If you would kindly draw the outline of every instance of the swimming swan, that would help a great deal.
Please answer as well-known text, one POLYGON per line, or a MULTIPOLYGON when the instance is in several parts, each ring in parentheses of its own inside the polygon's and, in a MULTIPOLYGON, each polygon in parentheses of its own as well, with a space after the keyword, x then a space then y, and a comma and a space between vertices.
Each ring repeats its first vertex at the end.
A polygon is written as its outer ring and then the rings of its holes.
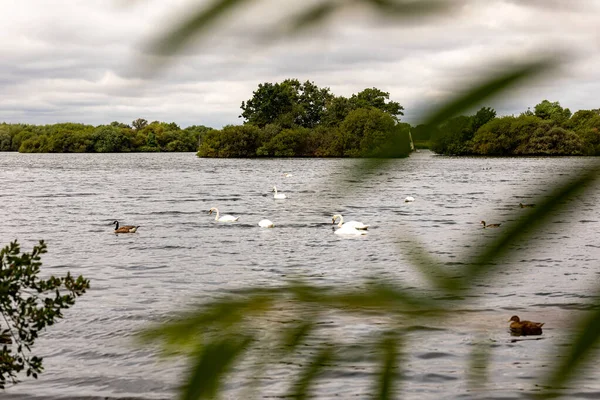
POLYGON ((341 235, 350 235, 355 236, 362 235, 366 235, 369 233, 365 230, 359 230, 352 226, 347 225, 349 224, 345 224, 339 229, 335 230, 334 234, 341 235))
POLYGON ((274 223, 271 221, 267 219, 262 219, 264 220, 259 221, 258 225, 263 228, 272 228, 274 227, 274 223))
POLYGON ((410 196, 407 196, 404 201, 407 202, 413 202, 415 201, 414 197, 410 196))
POLYGON ((230 215, 225 215, 221 217, 219 217, 219 212, 217 208, 212 208, 209 210, 209 214, 212 214, 214 210, 216 213, 215 221, 220 222, 234 222, 238 220, 240 218, 238 217, 234 217, 230 215))
POLYGON ((346 226, 350 226, 354 228, 354 229, 363 230, 367 230, 369 226, 370 225, 365 225, 361 222, 355 221, 349 221, 345 223, 344 224, 343 216, 339 214, 337 214, 332 217, 332 223, 336 223, 335 222, 339 217, 340 221, 337 227, 342 228, 346 226))
POLYGON ((112 224, 116 225, 115 226, 114 233, 135 233, 139 227, 139 226, 126 225, 124 226, 119 227, 119 222, 115 220, 112 224))
POLYGON ((273 190, 272 190, 274 193, 274 199, 281 200, 281 199, 285 199, 288 197, 284 194, 280 193, 278 194, 276 187, 277 186, 273 186, 273 190))

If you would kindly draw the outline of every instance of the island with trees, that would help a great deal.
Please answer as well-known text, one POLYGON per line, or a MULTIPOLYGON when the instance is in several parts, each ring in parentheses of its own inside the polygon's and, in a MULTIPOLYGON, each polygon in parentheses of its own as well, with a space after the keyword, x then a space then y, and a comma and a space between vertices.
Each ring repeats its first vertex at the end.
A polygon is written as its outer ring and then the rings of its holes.
POLYGON ((436 127, 417 126, 411 131, 415 140, 429 141, 431 150, 439 154, 450 155, 513 156, 547 156, 600 155, 600 109, 576 111, 573 115, 568 108, 561 107, 559 103, 545 100, 535 106, 534 111, 528 110, 517 116, 496 117, 496 112, 490 108, 482 108, 476 114, 469 116, 457 116, 446 121, 442 126, 436 127))
POLYGON ((440 126, 412 125, 399 121, 405 107, 390 99, 390 94, 374 87, 365 89, 348 97, 334 95, 328 87, 322 88, 310 81, 302 82, 296 79, 287 79, 279 83, 260 83, 249 100, 241 102, 243 124, 214 129, 203 125, 195 125, 182 129, 176 123, 150 122, 139 117, 129 125, 118 122, 97 126, 74 123, 61 123, 52 125, 0 124, 0 151, 17 151, 25 153, 132 152, 196 152, 199 157, 227 158, 270 157, 407 157, 414 146, 429 149, 443 155, 519 156, 557 155, 600 155, 600 109, 582 110, 572 113, 557 102, 543 101, 517 116, 497 116, 495 110, 485 106, 472 115, 461 115, 449 119, 440 126))

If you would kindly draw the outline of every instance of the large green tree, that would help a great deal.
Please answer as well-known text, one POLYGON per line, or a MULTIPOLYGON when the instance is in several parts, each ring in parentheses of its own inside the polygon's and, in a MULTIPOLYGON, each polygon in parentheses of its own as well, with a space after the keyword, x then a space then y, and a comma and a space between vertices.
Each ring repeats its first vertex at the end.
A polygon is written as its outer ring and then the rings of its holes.
POLYGON ((241 116, 249 123, 262 128, 268 124, 278 124, 285 128, 297 126, 311 128, 319 124, 324 113, 328 102, 333 98, 329 88, 321 88, 309 81, 301 83, 296 79, 287 79, 280 83, 263 83, 259 84, 251 99, 243 102, 241 106, 242 112, 241 116))
POLYGON ((538 117, 545 120, 551 120, 559 124, 564 124, 571 116, 571 111, 567 108, 563 108, 558 101, 556 102, 551 102, 547 100, 543 100, 543 101, 536 105, 534 109, 534 114, 538 117))
POLYGON ((404 107, 397 102, 389 100, 390 94, 374 87, 372 88, 368 88, 358 93, 351 96, 349 100, 352 109, 373 107, 378 109, 391 115, 394 119, 398 121, 400 116, 404 115, 403 113, 404 107))

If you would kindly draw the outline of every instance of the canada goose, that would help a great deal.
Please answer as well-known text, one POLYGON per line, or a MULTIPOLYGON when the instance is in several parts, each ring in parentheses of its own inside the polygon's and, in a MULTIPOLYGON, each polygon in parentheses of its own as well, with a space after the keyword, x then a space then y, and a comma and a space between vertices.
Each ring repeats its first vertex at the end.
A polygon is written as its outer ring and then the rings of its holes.
POLYGON ((258 225, 263 228, 272 228, 274 227, 274 223, 271 221, 267 219, 262 219, 264 220, 259 221, 258 225))
POLYGON ((483 226, 483 228, 496 228, 500 226, 501 225, 500 223, 494 224, 486 224, 486 222, 485 221, 481 221, 481 223, 483 226))
POLYGON ((369 226, 370 225, 365 225, 361 222, 355 221, 349 221, 345 223, 344 224, 343 216, 339 214, 337 214, 332 217, 332 223, 336 223, 335 222, 339 217, 340 221, 337 227, 341 228, 345 226, 351 226, 359 230, 367 230, 369 226))
POLYGON ((520 208, 531 208, 535 207, 535 204, 527 204, 519 203, 520 208))
POLYGON ((278 194, 276 186, 273 186, 273 188, 272 192, 274 192, 274 199, 279 200, 285 199, 288 197, 284 194, 280 193, 278 194))
POLYGON ((212 208, 209 210, 209 214, 213 214, 213 210, 216 214, 215 221, 220 222, 234 222, 236 221, 240 218, 229 215, 225 215, 221 217, 219 215, 219 210, 216 208, 212 208))
POLYGON ((510 330, 512 334, 519 335, 542 335, 542 327, 545 323, 533 322, 525 320, 521 322, 519 317, 515 315, 511 317, 511 319, 507 322, 511 322, 510 326, 510 330))
POLYGON ((126 226, 119 226, 119 222, 115 220, 112 224, 116 225, 115 226, 114 233, 135 233, 140 226, 124 225, 126 226))

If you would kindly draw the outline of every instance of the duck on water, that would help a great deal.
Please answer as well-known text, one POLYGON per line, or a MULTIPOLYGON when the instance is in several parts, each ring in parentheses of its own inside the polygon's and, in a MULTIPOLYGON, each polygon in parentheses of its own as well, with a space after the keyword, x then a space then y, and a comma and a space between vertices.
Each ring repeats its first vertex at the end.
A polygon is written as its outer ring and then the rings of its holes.
POLYGON ((115 226, 114 233, 135 233, 140 226, 136 226, 130 225, 119 226, 119 223, 116 219, 112 224, 116 225, 115 226))

